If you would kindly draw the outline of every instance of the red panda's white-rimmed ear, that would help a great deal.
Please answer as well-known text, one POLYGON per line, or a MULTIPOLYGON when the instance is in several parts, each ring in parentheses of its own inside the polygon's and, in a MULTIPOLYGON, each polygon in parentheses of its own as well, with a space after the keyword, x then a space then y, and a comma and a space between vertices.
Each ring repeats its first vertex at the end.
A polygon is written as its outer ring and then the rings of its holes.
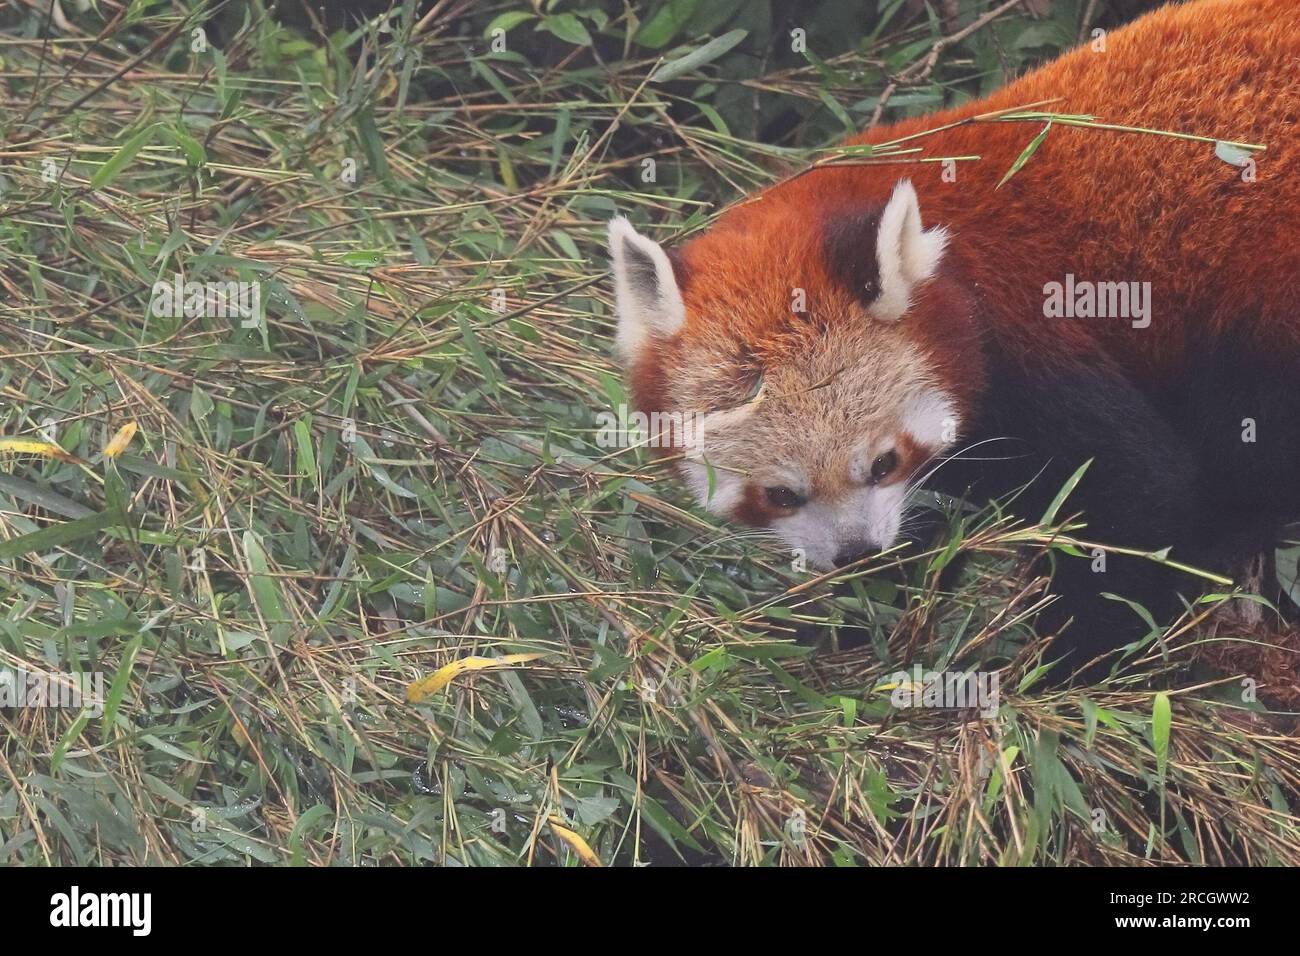
POLYGON ((881 216, 876 246, 880 293, 868 310, 872 317, 882 321, 895 322, 903 316, 910 305, 913 291, 917 285, 934 275, 942 258, 948 239, 946 228, 938 227, 922 232, 919 205, 915 189, 909 180, 905 179, 898 182, 881 216))
POLYGON ((613 264, 618 322, 616 342, 619 353, 626 363, 633 361, 650 338, 671 336, 679 330, 685 319, 685 309, 670 259, 658 244, 636 232, 626 218, 617 215, 609 223, 609 249, 613 264))

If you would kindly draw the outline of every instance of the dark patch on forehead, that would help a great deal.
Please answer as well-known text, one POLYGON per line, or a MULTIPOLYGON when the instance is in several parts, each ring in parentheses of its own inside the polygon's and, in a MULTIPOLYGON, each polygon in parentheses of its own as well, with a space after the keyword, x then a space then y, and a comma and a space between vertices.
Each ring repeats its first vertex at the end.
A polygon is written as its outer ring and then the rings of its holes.
POLYGON ((880 279, 876 253, 876 244, 882 211, 881 207, 860 207, 834 213, 827 219, 823 231, 823 246, 827 266, 832 278, 864 305, 873 303, 880 294, 880 279))
POLYGON ((674 274, 679 289, 684 295, 691 277, 691 270, 686 257, 679 249, 667 249, 666 254, 674 273, 674 274))

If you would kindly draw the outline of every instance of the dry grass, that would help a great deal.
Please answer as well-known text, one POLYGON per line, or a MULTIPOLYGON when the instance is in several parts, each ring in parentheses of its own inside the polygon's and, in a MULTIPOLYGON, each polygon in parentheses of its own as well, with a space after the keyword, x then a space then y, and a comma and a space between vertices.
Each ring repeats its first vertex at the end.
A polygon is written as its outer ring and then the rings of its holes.
MULTIPOLYGON (((550 39, 551 60, 485 55, 486 10, 466 31, 463 3, 330 37, 280 28, 255 4, 207 23, 213 51, 191 54, 186 4, 155 4, 140 18, 108 2, 42 42, 36 3, 0 34, 0 287, 0 436, 52 440, 78 460, 0 452, 0 656, 7 667, 55 673, 104 672, 110 689, 105 714, 34 708, 0 711, 0 858, 11 863, 578 864, 587 847, 604 863, 1300 863, 1300 743, 1229 680, 1182 668, 1202 631, 1186 628, 1132 653, 1119 678, 1086 691, 1045 688, 1035 668, 1048 648, 1029 629, 1044 588, 1011 555, 1052 540, 1052 529, 1016 529, 983 514, 954 517, 951 549, 883 559, 836 590, 785 569, 784 558, 686 508, 681 490, 639 450, 596 447, 596 413, 623 398, 608 352, 610 306, 600 242, 612 211, 694 229, 717 200, 766 180, 788 148, 762 148, 698 108, 698 82, 648 85, 654 48, 597 65, 583 46, 550 39), (891 707, 888 675, 913 663, 998 670, 1003 694, 996 716, 891 707), (187 279, 260 281, 267 322, 150 314, 150 286, 181 271, 187 279), (533 652, 542 659, 464 674, 417 705, 405 688, 452 661, 533 652), (955 594, 938 590, 941 565, 957 551, 975 555, 955 594), (111 435, 132 421, 139 429, 125 454, 103 457, 111 435), (788 639, 797 625, 833 633, 821 649, 788 639), (659 164, 653 188, 636 178, 646 156, 659 164)), ((878 103, 857 98, 879 66, 927 56, 931 29, 922 21, 821 66, 750 68, 743 96, 788 95, 805 118, 786 144, 824 145, 838 120, 823 95, 860 122, 878 103)), ((893 96, 890 110, 923 105, 973 71, 960 56, 933 81, 893 96)), ((617 37, 628 25, 614 13, 590 31, 617 37)), ((998 23, 1037 26, 1013 11, 998 23)))

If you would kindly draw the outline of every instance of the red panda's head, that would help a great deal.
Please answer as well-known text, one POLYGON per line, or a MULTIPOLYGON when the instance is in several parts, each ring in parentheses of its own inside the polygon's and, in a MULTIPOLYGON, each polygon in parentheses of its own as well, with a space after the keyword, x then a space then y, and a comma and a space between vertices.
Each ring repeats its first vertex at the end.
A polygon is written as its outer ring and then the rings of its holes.
POLYGON ((707 233, 671 255, 619 217, 609 225, 618 315, 617 344, 637 406, 644 414, 669 413, 652 420, 652 439, 683 455, 680 469, 695 496, 712 511, 752 525, 770 528, 814 566, 829 568, 895 542, 910 493, 932 459, 959 439, 973 388, 970 295, 940 273, 949 236, 943 228, 922 229, 917 194, 905 179, 883 203, 815 210, 778 188, 728 213, 707 233))

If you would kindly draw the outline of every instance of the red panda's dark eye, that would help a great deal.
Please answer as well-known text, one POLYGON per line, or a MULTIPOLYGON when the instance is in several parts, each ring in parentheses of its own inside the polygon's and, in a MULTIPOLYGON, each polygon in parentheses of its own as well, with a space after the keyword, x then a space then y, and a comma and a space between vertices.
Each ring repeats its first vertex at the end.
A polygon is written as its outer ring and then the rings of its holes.
POLYGON ((891 450, 877 457, 873 462, 871 468, 871 481, 877 484, 893 472, 897 468, 898 460, 897 453, 891 450))
POLYGON ((799 508, 806 500, 792 489, 782 486, 765 488, 766 495, 769 502, 774 508, 787 509, 799 508))

